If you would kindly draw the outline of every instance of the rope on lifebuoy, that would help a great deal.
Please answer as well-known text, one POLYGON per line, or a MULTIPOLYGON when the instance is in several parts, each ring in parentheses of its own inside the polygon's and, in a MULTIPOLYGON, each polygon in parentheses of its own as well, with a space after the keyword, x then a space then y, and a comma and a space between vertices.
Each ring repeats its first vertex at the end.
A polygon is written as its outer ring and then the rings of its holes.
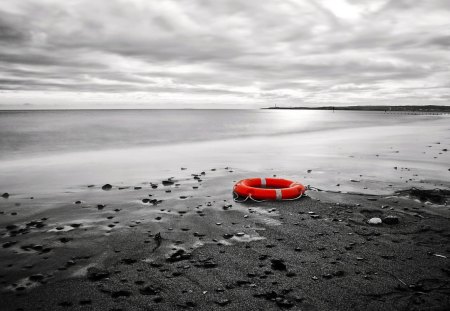
POLYGON ((258 203, 269 201, 292 201, 300 199, 308 188, 299 183, 290 180, 277 178, 249 178, 240 181, 235 184, 233 188, 233 200, 238 203, 242 203, 251 200, 258 203))
MULTIPOLYGON (((267 202, 271 200, 258 200, 251 197, 253 196, 250 195, 246 197, 242 200, 238 200, 239 196, 236 192, 233 191, 233 198, 234 202, 239 203, 243 203, 247 201, 249 199, 257 203, 267 202)), ((297 197, 289 199, 282 199, 282 201, 294 201, 300 199, 304 194, 302 193, 297 197)))

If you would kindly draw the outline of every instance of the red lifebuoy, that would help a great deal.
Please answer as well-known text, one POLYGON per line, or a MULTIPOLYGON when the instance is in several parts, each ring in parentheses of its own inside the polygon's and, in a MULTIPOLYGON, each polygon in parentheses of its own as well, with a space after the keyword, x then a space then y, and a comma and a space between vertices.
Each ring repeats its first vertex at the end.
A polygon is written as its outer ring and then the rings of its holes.
POLYGON ((289 180, 276 178, 251 178, 249 179, 245 179, 240 181, 235 184, 233 189, 236 194, 243 197, 247 197, 259 200, 281 200, 294 199, 299 197, 305 193, 306 189, 302 184, 289 180))

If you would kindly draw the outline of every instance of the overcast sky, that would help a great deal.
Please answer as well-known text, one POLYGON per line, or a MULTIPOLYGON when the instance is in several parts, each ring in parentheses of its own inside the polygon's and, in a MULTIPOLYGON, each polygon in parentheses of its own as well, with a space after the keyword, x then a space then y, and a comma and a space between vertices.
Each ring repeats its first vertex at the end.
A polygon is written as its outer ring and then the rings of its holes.
POLYGON ((373 0, 182 0, 176 1, 152 0, 0 0, 0 104, 55 105, 59 107, 105 107, 109 106, 182 107, 253 107, 275 105, 287 105, 418 104, 450 105, 450 0, 373 0))

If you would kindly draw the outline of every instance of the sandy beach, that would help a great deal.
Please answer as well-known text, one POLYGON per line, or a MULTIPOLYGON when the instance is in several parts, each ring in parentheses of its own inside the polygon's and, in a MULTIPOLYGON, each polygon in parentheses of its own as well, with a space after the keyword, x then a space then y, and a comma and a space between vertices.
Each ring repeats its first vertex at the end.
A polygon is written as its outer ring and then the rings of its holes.
POLYGON ((132 185, 91 185, 49 197, 28 197, 24 194, 1 199, 1 227, 2 237, 1 260, 2 310, 258 310, 444 310, 449 306, 450 282, 449 258, 450 215, 447 205, 449 191, 419 198, 410 192, 382 196, 311 191, 299 201, 235 204, 229 190, 242 173, 229 168, 214 168, 192 174, 191 178, 163 180, 132 185), (384 223, 372 226, 366 222, 373 217, 380 217, 384 223), (439 204, 431 203, 437 196, 444 200, 439 204))
MULTIPOLYGON (((18 145, 8 146, 8 135, 16 135, 15 143, 23 136, 4 132, 3 141, 7 148, 0 162, 1 185, 0 212, 0 277, 2 310, 375 310, 446 310, 450 302, 450 265, 449 156, 448 116, 388 116, 376 113, 357 116, 367 121, 349 125, 352 112, 306 112, 268 112, 247 112, 246 120, 273 120, 270 131, 277 135, 263 135, 257 131, 248 137, 216 137, 212 134, 199 141, 158 145, 129 140, 143 134, 132 129, 124 141, 135 145, 112 149, 92 150, 89 143, 98 139, 95 132, 86 133, 88 145, 72 140, 70 132, 64 141, 53 140, 51 145, 45 145, 48 129, 18 145), (312 186, 303 198, 291 202, 238 203, 233 201, 232 186, 243 178, 273 176, 288 178, 312 186), (328 118, 334 122, 333 128, 320 128, 304 133, 301 117, 313 124, 312 118, 328 118), (52 149, 48 152, 36 154, 36 150, 52 149)), ((209 127, 226 117, 223 113, 206 112, 207 118, 196 119, 200 129, 209 127)), ((145 123, 154 112, 139 112, 145 123)), ((42 118, 48 115, 41 113, 30 120, 42 118)), ((233 134, 234 128, 221 131, 233 134)), ((114 132, 110 136, 115 140, 118 134, 114 132)), ((159 131, 158 139, 167 132, 159 131)))

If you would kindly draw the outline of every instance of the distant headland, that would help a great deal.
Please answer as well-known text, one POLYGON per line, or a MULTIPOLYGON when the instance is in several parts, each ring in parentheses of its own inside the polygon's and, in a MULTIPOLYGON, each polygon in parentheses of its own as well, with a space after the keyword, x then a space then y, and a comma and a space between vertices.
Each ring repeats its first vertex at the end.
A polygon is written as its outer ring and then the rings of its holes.
POLYGON ((276 106, 264 108, 261 109, 284 109, 307 110, 335 110, 368 111, 374 111, 397 112, 429 112, 446 113, 450 113, 450 106, 434 105, 421 105, 415 106, 411 105, 399 106, 365 106, 360 105, 356 106, 332 106, 310 107, 301 107, 303 106, 295 107, 278 107, 276 106))

